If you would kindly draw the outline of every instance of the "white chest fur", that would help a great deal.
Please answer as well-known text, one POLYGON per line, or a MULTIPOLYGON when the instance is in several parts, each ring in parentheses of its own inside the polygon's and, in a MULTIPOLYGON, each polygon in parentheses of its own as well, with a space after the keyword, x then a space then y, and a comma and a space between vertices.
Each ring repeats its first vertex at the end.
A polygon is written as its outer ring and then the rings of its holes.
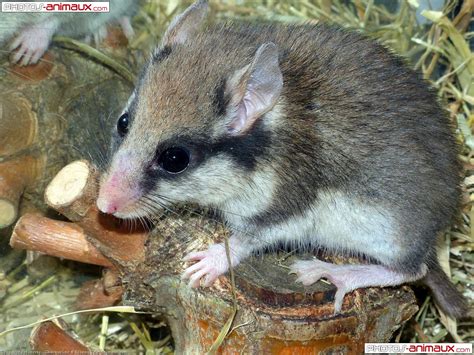
POLYGON ((259 244, 261 248, 271 246, 282 241, 293 247, 303 249, 311 245, 321 248, 331 250, 337 253, 345 253, 353 255, 367 255, 372 256, 387 263, 394 262, 400 254, 401 246, 397 241, 398 228, 390 211, 383 206, 370 205, 338 191, 321 192, 317 201, 302 215, 292 217, 284 222, 253 231, 243 224, 234 216, 229 216, 229 223, 235 227, 235 233, 248 230, 252 245, 259 244))

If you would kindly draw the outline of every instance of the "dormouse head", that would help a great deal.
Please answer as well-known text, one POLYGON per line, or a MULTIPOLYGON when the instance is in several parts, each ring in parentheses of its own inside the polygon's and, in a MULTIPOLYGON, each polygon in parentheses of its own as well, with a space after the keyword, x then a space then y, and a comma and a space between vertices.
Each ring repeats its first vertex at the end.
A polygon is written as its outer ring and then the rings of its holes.
POLYGON ((135 89, 117 123, 113 133, 112 158, 107 172, 103 175, 97 204, 101 211, 123 218, 131 218, 150 215, 156 212, 157 208, 165 208, 170 204, 186 202, 217 206, 238 195, 252 183, 252 176, 263 162, 272 138, 271 119, 267 119, 280 98, 283 82, 278 60, 278 47, 272 43, 263 43, 243 46, 235 45, 233 35, 223 28, 200 31, 208 8, 207 1, 198 1, 183 13, 174 19, 144 70, 135 89))

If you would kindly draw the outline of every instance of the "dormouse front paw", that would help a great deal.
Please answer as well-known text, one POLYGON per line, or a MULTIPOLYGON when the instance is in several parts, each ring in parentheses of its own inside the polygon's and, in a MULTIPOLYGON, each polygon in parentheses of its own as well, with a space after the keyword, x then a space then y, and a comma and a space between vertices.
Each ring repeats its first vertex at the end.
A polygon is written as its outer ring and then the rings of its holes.
MULTIPOLYGON (((188 267, 184 272, 181 279, 189 280, 189 285, 195 288, 199 287, 201 284, 201 280, 204 276, 204 281, 202 285, 205 287, 211 286, 218 277, 228 271, 229 267, 228 261, 224 244, 215 244, 210 246, 208 250, 204 251, 189 253, 184 259, 184 261, 196 261, 198 262, 188 267)), ((237 260, 232 260, 233 266, 237 265, 237 260)))
POLYGON ((12 63, 19 63, 24 66, 37 63, 49 47, 53 35, 56 29, 56 25, 53 20, 52 23, 48 24, 41 23, 24 28, 12 42, 9 48, 12 51, 16 49, 16 51, 11 59, 12 63))

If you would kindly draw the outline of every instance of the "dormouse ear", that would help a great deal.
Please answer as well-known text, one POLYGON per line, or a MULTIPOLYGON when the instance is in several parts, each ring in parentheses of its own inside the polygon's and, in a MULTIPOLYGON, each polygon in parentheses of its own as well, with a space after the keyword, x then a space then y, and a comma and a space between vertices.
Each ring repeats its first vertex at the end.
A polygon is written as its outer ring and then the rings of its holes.
POLYGON ((274 107, 278 100, 282 90, 283 84, 283 77, 279 66, 278 57, 278 47, 273 43, 269 42, 262 45, 257 51, 251 64, 235 72, 228 82, 227 90, 230 95, 230 105, 234 108, 232 120, 227 126, 230 133, 234 135, 242 134, 249 130, 257 120, 259 118, 274 107))
POLYGON ((169 46, 175 44, 181 44, 183 43, 196 32, 198 31, 206 16, 208 8, 208 4, 207 0, 199 0, 189 7, 181 14, 174 18, 163 37, 162 46, 169 46))

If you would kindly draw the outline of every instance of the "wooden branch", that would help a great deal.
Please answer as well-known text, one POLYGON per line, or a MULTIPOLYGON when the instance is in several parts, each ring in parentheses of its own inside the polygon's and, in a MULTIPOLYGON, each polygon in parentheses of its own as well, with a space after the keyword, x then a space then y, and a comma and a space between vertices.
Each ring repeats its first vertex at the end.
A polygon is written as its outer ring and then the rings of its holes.
POLYGON ((124 267, 128 266, 132 267, 144 260, 144 246, 147 236, 147 231, 143 229, 133 230, 127 223, 112 216, 103 214, 98 210, 95 203, 98 192, 98 170, 86 161, 76 161, 63 168, 49 184, 45 193, 45 200, 47 204, 71 220, 77 222, 90 238, 89 240, 105 255, 114 262, 124 267))
POLYGON ((13 248, 37 251, 50 255, 71 260, 108 267, 112 266, 111 262, 106 258, 88 241, 84 232, 80 227, 72 223, 53 220, 36 214, 25 214, 17 223, 11 237, 10 244, 13 248))
POLYGON ((145 242, 149 233, 144 229, 134 229, 125 221, 121 220, 109 215, 105 215, 100 212, 94 204, 83 220, 77 222, 90 237, 89 241, 93 244, 105 255, 112 261, 124 268, 133 268, 138 264, 144 261, 145 255, 145 242))
POLYGON ((8 226, 15 222, 18 216, 18 208, 20 199, 26 187, 34 181, 43 165, 41 159, 35 158, 31 156, 22 156, 22 157, 6 161, 0 164, 0 229, 8 226))
POLYGON ((42 323, 33 329, 30 338, 31 351, 48 352, 60 352, 69 353, 80 352, 89 353, 91 350, 83 344, 71 334, 64 330, 66 327, 65 321, 61 326, 59 321, 49 321, 42 323))

